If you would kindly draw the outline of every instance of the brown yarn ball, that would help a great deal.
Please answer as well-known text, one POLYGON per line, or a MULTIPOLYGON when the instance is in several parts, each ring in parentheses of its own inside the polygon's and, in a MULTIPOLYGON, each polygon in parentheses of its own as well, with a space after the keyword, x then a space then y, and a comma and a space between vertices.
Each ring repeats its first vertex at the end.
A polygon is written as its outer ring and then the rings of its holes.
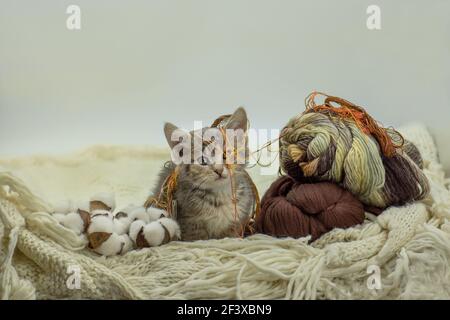
POLYGON ((254 223, 258 232, 278 237, 290 237, 297 238, 309 235, 315 240, 325 233, 335 228, 347 228, 362 223, 365 217, 363 204, 349 192, 335 184, 330 182, 300 183, 288 176, 284 176, 277 179, 266 192, 261 201, 261 212, 254 223))

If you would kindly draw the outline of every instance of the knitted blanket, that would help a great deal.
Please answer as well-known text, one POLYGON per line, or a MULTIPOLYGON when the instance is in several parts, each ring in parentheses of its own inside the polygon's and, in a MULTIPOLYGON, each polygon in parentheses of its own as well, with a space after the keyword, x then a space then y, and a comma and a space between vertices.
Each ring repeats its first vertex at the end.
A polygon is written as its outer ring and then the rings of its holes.
MULTIPOLYGON (((308 245, 308 238, 296 239, 288 238, 278 239, 263 235, 256 235, 243 239, 228 239, 188 242, 173 242, 159 247, 147 248, 108 258, 101 257, 90 251, 75 233, 61 226, 49 213, 53 202, 62 199, 82 199, 100 191, 114 191, 118 207, 133 203, 142 203, 146 197, 160 166, 167 157, 167 151, 152 151, 148 148, 128 147, 95 147, 71 156, 37 156, 18 159, 0 159, 0 234, 1 238, 0 275, 0 298, 5 299, 59 299, 63 298, 102 299, 201 299, 205 298, 242 299, 400 299, 450 298, 450 202, 449 181, 445 179, 432 138, 422 125, 412 125, 401 130, 405 137, 415 143, 421 151, 425 164, 425 172, 431 184, 431 195, 423 201, 386 209, 378 218, 367 213, 365 223, 349 229, 335 229, 308 245)), ((259 176, 254 169, 251 173, 262 193, 275 176, 259 176)))

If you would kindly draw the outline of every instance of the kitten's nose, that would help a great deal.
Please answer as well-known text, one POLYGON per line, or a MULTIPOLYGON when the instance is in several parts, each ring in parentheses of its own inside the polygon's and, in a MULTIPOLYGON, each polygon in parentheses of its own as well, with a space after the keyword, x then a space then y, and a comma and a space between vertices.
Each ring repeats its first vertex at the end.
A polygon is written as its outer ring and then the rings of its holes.
POLYGON ((219 177, 222 177, 223 170, 224 170, 223 166, 221 166, 215 165, 213 170, 217 173, 219 177))

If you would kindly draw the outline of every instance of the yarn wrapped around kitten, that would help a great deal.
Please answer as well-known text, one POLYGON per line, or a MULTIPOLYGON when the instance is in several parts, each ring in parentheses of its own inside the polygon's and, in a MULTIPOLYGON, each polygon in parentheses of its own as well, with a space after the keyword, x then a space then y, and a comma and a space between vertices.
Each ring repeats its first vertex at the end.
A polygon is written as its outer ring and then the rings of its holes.
POLYGON ((335 228, 347 228, 362 223, 365 216, 363 204, 349 192, 335 184, 329 182, 307 183, 300 183, 288 176, 284 176, 277 179, 266 192, 261 201, 261 212, 255 222, 255 227, 258 232, 279 237, 292 237, 297 238, 311 235, 311 241, 315 240, 325 233, 335 228))
POLYGON ((322 94, 326 97, 324 104, 316 105, 314 99, 318 93, 312 93, 307 100, 305 112, 289 121, 282 131, 280 137, 280 165, 283 172, 300 181, 306 177, 319 181, 329 181, 337 183, 352 193, 366 206, 376 208, 380 211, 391 205, 401 205, 413 201, 422 199, 429 193, 429 185, 426 177, 422 171, 422 158, 417 148, 411 143, 407 141, 394 129, 381 127, 365 110, 343 99, 322 94))

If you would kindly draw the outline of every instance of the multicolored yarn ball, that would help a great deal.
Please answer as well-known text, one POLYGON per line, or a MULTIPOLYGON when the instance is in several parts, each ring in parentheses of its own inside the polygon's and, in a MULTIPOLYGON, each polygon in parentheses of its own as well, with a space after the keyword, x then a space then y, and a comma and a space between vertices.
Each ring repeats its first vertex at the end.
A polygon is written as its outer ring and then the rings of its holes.
POLYGON ((391 205, 401 205, 408 202, 424 198, 429 192, 429 185, 426 177, 421 170, 422 166, 422 159, 418 150, 412 143, 405 141, 401 135, 393 129, 381 127, 365 110, 343 99, 322 94, 326 97, 325 102, 320 105, 316 105, 314 99, 318 93, 313 93, 307 100, 307 108, 305 112, 289 121, 282 131, 280 137, 280 165, 283 172, 298 180, 308 177, 316 181, 329 181, 337 183, 357 196, 359 200, 369 207, 383 209, 391 205))
POLYGON ((258 232, 278 237, 290 237, 297 238, 311 235, 311 240, 315 240, 325 233, 335 228, 347 228, 362 223, 365 216, 363 205, 349 192, 331 182, 300 183, 288 176, 284 176, 277 179, 266 192, 261 201, 261 212, 255 222, 255 227, 258 232))

